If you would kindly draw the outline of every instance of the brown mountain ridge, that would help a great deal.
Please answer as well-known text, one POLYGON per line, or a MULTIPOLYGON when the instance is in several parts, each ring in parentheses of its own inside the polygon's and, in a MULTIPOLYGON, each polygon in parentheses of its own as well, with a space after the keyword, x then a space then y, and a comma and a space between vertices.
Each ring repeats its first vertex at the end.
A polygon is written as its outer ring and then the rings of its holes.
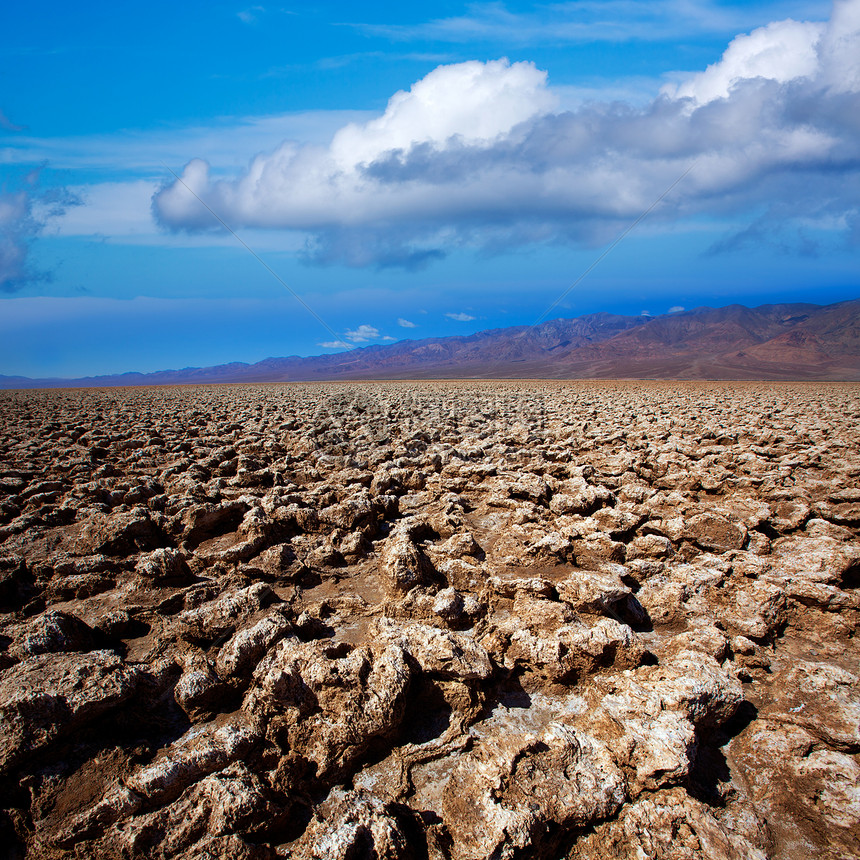
POLYGON ((329 356, 269 358, 253 364, 237 362, 211 367, 66 379, 40 379, 0 376, 0 388, 115 386, 367 379, 490 378, 570 378, 860 380, 860 299, 825 306, 806 303, 771 304, 750 308, 737 304, 719 308, 704 307, 654 317, 618 315, 604 312, 546 322, 533 327, 519 326, 488 330, 469 335, 401 341, 391 345, 362 347, 329 356))

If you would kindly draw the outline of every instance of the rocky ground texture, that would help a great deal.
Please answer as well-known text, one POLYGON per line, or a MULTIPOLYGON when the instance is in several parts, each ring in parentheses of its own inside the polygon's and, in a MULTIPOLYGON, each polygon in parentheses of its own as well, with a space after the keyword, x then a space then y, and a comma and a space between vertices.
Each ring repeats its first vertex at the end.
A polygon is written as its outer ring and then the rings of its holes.
POLYGON ((448 382, 2 392, 0 404, 0 840, 12 858, 198 858, 330 860, 585 858, 855 858, 860 856, 860 432, 860 385, 448 382))

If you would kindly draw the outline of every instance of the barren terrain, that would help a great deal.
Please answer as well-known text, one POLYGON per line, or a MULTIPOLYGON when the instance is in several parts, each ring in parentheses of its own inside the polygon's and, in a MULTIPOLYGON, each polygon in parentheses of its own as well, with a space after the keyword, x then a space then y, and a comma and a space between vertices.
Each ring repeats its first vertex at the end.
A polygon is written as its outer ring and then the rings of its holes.
POLYGON ((860 384, 533 382, 509 381, 290 385, 1 392, 0 411, 0 842, 17 858, 339 858, 695 859, 860 857, 860 481, 860 384))

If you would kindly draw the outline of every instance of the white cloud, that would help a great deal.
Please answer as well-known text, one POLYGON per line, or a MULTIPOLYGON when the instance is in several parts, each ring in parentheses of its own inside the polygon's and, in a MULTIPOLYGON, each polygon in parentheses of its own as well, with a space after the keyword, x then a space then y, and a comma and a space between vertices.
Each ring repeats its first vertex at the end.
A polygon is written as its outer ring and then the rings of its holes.
POLYGON ((510 64, 505 59, 485 63, 474 61, 438 67, 412 86, 409 92, 401 91, 392 96, 382 117, 363 124, 350 124, 334 135, 329 152, 339 168, 349 170, 359 164, 372 162, 391 150, 406 150, 422 143, 443 143, 454 137, 464 144, 488 143, 507 133, 516 125, 555 107, 556 99, 546 87, 546 74, 527 62, 510 64))
POLYGON ((822 36, 820 53, 823 73, 831 91, 841 93, 857 92, 860 88, 860 51, 857 46, 860 39, 860 4, 855 0, 834 0, 833 10, 829 24, 822 36))
POLYGON ((679 313, 684 311, 686 307, 677 305, 669 308, 669 313, 679 313))
POLYGON ((4 192, 0 194, 0 291, 12 291, 18 284, 30 279, 27 267, 28 240, 39 230, 31 214, 32 203, 25 190, 14 193, 4 192))
POLYGON ((415 328, 419 327, 415 323, 403 318, 398 318, 397 322, 400 327, 407 328, 415 328))
POLYGON ((345 333, 347 339, 354 343, 362 343, 377 339, 381 336, 378 329, 367 324, 363 324, 354 330, 347 330, 345 333))
MULTIPOLYGON (((461 247, 491 251, 538 243, 601 244, 641 214, 695 161, 696 167, 648 218, 651 224, 700 216, 722 217, 764 212, 763 218, 786 226, 801 218, 835 222, 843 217, 846 236, 858 234, 856 201, 860 195, 860 2, 839 0, 828 24, 780 21, 733 39, 720 60, 639 107, 614 103, 590 103, 562 112, 544 73, 529 63, 471 62, 439 67, 409 89, 393 95, 384 114, 370 121, 349 123, 334 135, 329 145, 285 142, 268 154, 258 155, 234 181, 217 177, 207 161, 195 158, 186 165, 182 179, 235 227, 303 231, 309 238, 305 255, 314 262, 416 268, 461 247)), ((158 193, 153 205, 162 224, 172 230, 207 230, 214 220, 180 184, 175 182, 158 193)))
MULTIPOLYGON (((177 237, 167 236, 153 220, 151 209, 152 196, 170 176, 164 164, 179 169, 191 151, 219 166, 219 170, 242 171, 247 166, 248 154, 273 149, 287 137, 327 145, 333 135, 347 123, 371 117, 370 111, 312 111, 275 115, 220 118, 208 126, 124 130, 117 133, 44 138, 22 133, 7 137, 0 148, 0 165, 15 168, 48 163, 53 170, 84 170, 104 179, 68 188, 79 197, 82 205, 54 214, 50 222, 52 233, 63 236, 94 236, 136 243, 175 245, 177 237), (129 174, 141 177, 128 179, 129 174)), ((236 243, 232 236, 186 237, 179 244, 204 245, 236 243)), ((285 249, 283 238, 273 245, 271 236, 254 236, 254 248, 285 249)), ((298 251, 305 245, 303 238, 292 240, 288 250, 298 251)))
POLYGON ((691 98, 699 106, 719 98, 726 98, 736 84, 750 79, 761 78, 782 83, 810 76, 816 72, 819 62, 818 43, 825 28, 823 24, 786 20, 769 24, 746 35, 740 35, 731 42, 720 61, 711 65, 703 72, 695 75, 675 88, 667 87, 664 92, 678 98, 691 98))
POLYGON ((348 348, 351 346, 347 343, 339 340, 337 341, 333 341, 321 342, 317 344, 320 347, 329 349, 348 348))
POLYGON ((444 315, 453 320, 463 322, 473 321, 477 318, 464 312, 449 312, 444 315))
POLYGON ((49 273, 32 267, 30 260, 30 248, 33 241, 45 231, 46 226, 80 203, 79 199, 67 189, 61 187, 42 192, 38 186, 38 170, 27 176, 23 187, 15 191, 0 190, 0 292, 15 292, 30 282, 44 280, 50 277, 49 273))
POLYGON ((159 190, 159 183, 139 179, 139 181, 98 183, 87 186, 76 186, 73 190, 84 204, 69 210, 56 224, 55 231, 58 236, 121 236, 125 237, 151 235, 153 231, 151 208, 152 196, 159 190))

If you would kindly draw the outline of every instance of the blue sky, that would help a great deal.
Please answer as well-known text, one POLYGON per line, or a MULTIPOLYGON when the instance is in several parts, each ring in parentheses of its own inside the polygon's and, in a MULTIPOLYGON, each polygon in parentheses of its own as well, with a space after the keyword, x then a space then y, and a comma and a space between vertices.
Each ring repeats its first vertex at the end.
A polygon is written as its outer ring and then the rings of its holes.
POLYGON ((580 0, 550 3, 438 2, 402 4, 31 3, 0 11, 0 374, 69 376, 259 359, 534 322, 620 233, 692 167, 659 205, 556 309, 555 316, 606 310, 634 314, 733 302, 834 301, 858 297, 860 206, 860 1, 731 3, 708 0, 580 0), (229 225, 288 286, 281 285, 210 213, 229 225))

